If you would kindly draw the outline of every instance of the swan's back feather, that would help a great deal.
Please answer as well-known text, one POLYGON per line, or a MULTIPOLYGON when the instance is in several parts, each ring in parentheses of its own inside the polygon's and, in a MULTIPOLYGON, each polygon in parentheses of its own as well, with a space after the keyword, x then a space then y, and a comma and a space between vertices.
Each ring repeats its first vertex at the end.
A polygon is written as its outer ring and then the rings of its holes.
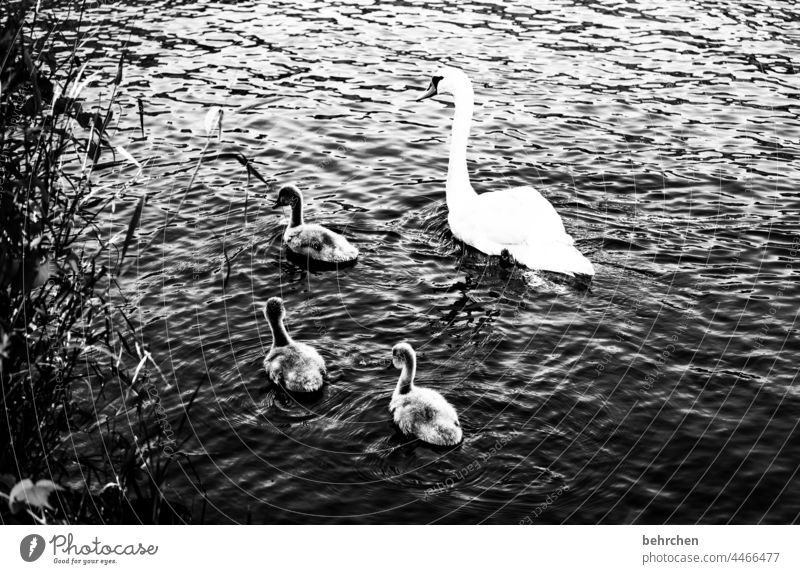
POLYGON ((358 258, 358 249, 342 236, 322 226, 315 224, 305 224, 288 228, 283 239, 288 247, 293 253, 315 261, 334 263, 343 263, 353 261, 358 258))
POLYGON ((484 215, 496 220, 501 218, 507 225, 497 228, 498 231, 514 229, 523 233, 525 237, 546 235, 549 237, 571 242, 572 238, 567 234, 560 216, 552 204, 537 190, 530 186, 519 187, 485 193, 478 196, 480 207, 485 210, 484 215))
POLYGON ((264 361, 264 365, 269 377, 273 383, 280 385, 290 391, 297 392, 312 392, 320 389, 323 385, 326 372, 324 361, 315 349, 303 343, 293 341, 287 345, 272 348, 264 361))
POLYGON ((440 446, 451 446, 460 443, 463 435, 456 411, 448 401, 440 394, 433 390, 414 386, 407 394, 394 393, 389 407, 395 422, 403 433, 410 436, 414 436, 427 443, 440 446))
POLYGON ((595 271, 592 263, 574 247, 574 240, 565 230, 561 218, 551 203, 532 187, 526 186, 476 195, 473 200, 450 209, 448 219, 451 229, 456 237, 488 255, 500 255, 505 248, 520 263, 529 268, 561 273, 572 276, 576 274, 593 275, 595 271))

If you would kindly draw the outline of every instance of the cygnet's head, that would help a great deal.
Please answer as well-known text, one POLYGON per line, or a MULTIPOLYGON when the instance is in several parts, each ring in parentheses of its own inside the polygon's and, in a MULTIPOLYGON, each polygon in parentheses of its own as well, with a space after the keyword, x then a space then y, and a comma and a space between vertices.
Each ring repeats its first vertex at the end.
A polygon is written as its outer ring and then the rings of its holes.
POLYGON ((282 299, 279 297, 271 297, 267 302, 264 309, 264 314, 269 321, 274 321, 282 319, 284 317, 285 311, 284 305, 282 299))
POLYGON ((392 350, 392 361, 395 368, 401 369, 406 365, 412 365, 415 359, 415 353, 412 347, 407 343, 397 343, 392 350))
POLYGON ((293 185, 286 185, 280 189, 275 205, 272 207, 277 208, 283 206, 293 206, 302 200, 302 195, 299 189, 293 185))
POLYGON ((471 89, 471 83, 467 75, 459 69, 451 67, 442 67, 434 72, 429 85, 424 94, 417 99, 417 102, 437 95, 446 94, 453 94, 458 91, 471 89))

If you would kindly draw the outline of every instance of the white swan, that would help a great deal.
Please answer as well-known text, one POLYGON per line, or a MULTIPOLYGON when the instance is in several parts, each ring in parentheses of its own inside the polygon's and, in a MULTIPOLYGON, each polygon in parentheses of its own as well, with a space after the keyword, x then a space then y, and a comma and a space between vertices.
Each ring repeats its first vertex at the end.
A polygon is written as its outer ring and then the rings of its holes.
POLYGON ((402 370, 395 390, 392 396, 389 409, 395 422, 404 434, 414 436, 427 443, 442 446, 456 445, 462 441, 462 431, 455 408, 440 394, 430 389, 417 387, 414 383, 416 368, 416 356, 412 347, 406 343, 399 343, 393 347, 392 351, 394 367, 402 370))
POLYGON ((286 246, 293 253, 315 262, 342 264, 354 262, 358 258, 359 251, 346 238, 322 226, 314 224, 305 224, 303 216, 303 195, 297 187, 288 184, 280 190, 274 207, 291 206, 292 213, 283 237, 286 246))
POLYGON ((532 269, 556 272, 568 275, 595 275, 593 264, 575 248, 573 239, 565 230, 560 217, 552 205, 533 187, 527 186, 477 194, 471 185, 467 169, 466 154, 473 109, 473 89, 468 76, 459 69, 445 67, 435 73, 427 90, 417 101, 448 92, 453 95, 455 108, 446 185, 446 198, 448 210, 448 223, 455 237, 488 255, 504 255, 505 250, 518 262, 532 269))
POLYGON ((264 366, 271 381, 293 392, 311 392, 319 390, 323 385, 327 373, 324 361, 317 351, 308 345, 293 340, 288 334, 284 325, 285 308, 282 299, 278 297, 271 297, 263 309, 271 330, 273 339, 272 347, 264 361, 264 366))

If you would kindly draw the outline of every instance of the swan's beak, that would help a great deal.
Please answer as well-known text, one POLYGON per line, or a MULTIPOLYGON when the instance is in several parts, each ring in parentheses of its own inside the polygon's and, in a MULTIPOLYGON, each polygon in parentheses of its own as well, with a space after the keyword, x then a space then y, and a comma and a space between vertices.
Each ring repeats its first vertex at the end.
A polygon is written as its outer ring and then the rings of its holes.
POLYGON ((283 206, 278 199, 277 201, 276 199, 276 203, 272 206, 273 209, 277 209, 283 207, 283 206))
POLYGON ((421 101, 423 100, 431 97, 437 95, 437 89, 433 82, 431 82, 429 86, 425 92, 422 96, 416 99, 416 101, 421 101))

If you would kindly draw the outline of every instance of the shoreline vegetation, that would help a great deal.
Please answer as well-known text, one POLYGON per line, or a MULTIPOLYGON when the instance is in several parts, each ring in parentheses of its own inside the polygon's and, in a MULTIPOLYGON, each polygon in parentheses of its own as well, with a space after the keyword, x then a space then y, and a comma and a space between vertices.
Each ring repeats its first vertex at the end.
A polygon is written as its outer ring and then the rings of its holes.
POLYGON ((137 233, 146 195, 135 187, 143 166, 115 141, 125 67, 124 47, 118 57, 117 73, 98 73, 87 46, 93 33, 87 23, 91 4, 84 0, 45 8, 39 1, 19 0, 6 3, 0 14, 0 262, 0 388, 5 419, 0 426, 0 524, 159 524, 188 522, 204 513, 206 495, 181 438, 195 395, 190 392, 179 420, 167 419, 162 403, 167 381, 142 336, 134 308, 121 285, 127 256, 131 260, 139 250, 137 233), (115 201, 135 204, 129 223, 110 238, 103 219, 115 210, 115 201), (173 490, 175 481, 188 482, 196 499, 189 504, 173 490), (106 177, 116 169, 118 178, 106 177))

